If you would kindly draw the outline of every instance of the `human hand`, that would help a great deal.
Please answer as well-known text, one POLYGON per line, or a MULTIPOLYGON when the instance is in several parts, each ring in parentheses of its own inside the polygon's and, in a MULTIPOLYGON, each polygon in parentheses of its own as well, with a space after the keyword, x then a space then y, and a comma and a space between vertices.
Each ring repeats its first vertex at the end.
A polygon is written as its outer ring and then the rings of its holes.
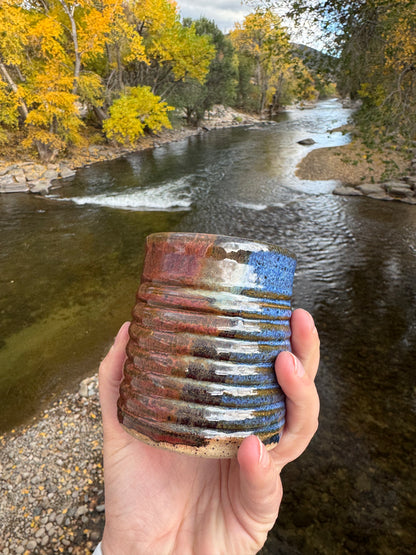
POLYGON ((236 459, 207 459, 188 456, 150 446, 134 438, 123 429, 117 418, 117 402, 128 337, 128 322, 122 326, 109 353, 101 363, 99 376, 104 436, 104 472, 106 520, 102 542, 103 555, 245 555, 257 553, 265 543, 268 533, 277 518, 282 496, 280 473, 284 466, 295 459, 306 449, 318 426, 319 401, 314 382, 319 362, 319 338, 311 316, 304 310, 298 309, 293 312, 291 320, 293 354, 282 351, 277 358, 275 367, 278 381, 286 395, 286 422, 281 439, 276 447, 268 452, 257 436, 250 436, 242 442, 236 459))

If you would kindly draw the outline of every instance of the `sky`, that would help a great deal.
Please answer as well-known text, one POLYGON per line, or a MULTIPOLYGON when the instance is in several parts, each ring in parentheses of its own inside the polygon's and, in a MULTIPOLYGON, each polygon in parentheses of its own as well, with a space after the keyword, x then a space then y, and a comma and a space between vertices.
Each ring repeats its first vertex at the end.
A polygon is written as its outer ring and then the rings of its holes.
POLYGON ((201 15, 210 20, 214 20, 218 27, 224 32, 228 32, 234 25, 236 21, 242 22, 245 16, 250 12, 250 8, 239 0, 176 0, 180 10, 182 17, 190 17, 197 20, 201 15))
MULTIPOLYGON (((242 0, 176 0, 182 17, 189 17, 193 19, 197 19, 202 16, 210 20, 214 20, 218 27, 224 32, 230 31, 233 27, 235 22, 242 22, 244 18, 251 10, 242 0)), ((301 29, 294 30, 290 21, 285 20, 284 23, 291 35, 292 41, 310 46, 318 49, 322 47, 321 43, 316 38, 317 34, 311 26, 305 23, 303 24, 301 29)))

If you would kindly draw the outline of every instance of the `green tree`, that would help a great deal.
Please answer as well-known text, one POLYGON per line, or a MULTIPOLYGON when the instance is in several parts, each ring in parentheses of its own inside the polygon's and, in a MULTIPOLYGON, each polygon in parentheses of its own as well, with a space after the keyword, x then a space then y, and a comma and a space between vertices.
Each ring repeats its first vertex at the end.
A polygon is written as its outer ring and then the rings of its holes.
POLYGON ((223 34, 214 21, 202 17, 194 22, 196 33, 201 36, 208 36, 215 48, 215 55, 210 64, 206 80, 204 84, 207 93, 206 100, 206 110, 216 104, 230 105, 235 101, 238 67, 238 61, 231 40, 223 34))
POLYGON ((356 120, 369 141, 372 136, 382 141, 390 137, 399 142, 415 140, 416 134, 416 10, 415 0, 334 0, 318 0, 312 3, 308 0, 288 0, 291 16, 298 19, 306 13, 320 24, 328 39, 328 45, 339 58, 337 81, 340 93, 363 100, 362 108, 356 113, 356 120))
POLYGON ((197 126, 203 118, 206 111, 211 109, 215 104, 230 105, 234 103, 236 95, 238 68, 238 61, 231 42, 222 32, 214 22, 202 17, 195 21, 186 18, 183 22, 184 27, 194 27, 198 36, 208 37, 215 50, 215 55, 211 61, 205 81, 201 83, 195 79, 185 79, 169 98, 172 103, 179 109, 184 111, 187 122, 197 126))

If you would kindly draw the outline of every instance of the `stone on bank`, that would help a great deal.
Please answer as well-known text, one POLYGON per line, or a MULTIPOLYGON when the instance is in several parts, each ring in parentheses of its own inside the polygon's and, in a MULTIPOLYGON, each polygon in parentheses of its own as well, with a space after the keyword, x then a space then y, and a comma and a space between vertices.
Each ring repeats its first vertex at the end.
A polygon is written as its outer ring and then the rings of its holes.
POLYGON ((365 196, 373 199, 390 201, 397 200, 410 204, 416 204, 416 183, 408 177, 406 181, 404 177, 402 181, 389 181, 381 183, 365 183, 358 185, 340 185, 335 188, 333 193, 337 195, 356 196, 365 196))
POLYGON ((67 166, 62 164, 53 164, 43 165, 36 163, 27 162, 19 165, 8 165, 0 163, 0 193, 6 193, 27 192, 40 194, 48 192, 51 186, 53 180, 65 178, 75 175, 75 171, 67 166))

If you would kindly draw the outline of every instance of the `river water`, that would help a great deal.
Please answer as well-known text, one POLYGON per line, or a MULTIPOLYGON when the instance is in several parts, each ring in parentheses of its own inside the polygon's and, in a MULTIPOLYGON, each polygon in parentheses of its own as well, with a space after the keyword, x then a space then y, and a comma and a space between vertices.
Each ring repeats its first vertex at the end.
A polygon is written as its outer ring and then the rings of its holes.
POLYGON ((294 166, 311 148, 344 144, 349 137, 327 131, 345 123, 350 114, 335 101, 321 102, 316 109, 287 111, 275 124, 219 130, 112 161, 84 168, 45 198, 28 195, 3 195, 0 199, 1 286, 0 293, 0 427, 3 431, 24 421, 62 391, 76 386, 81 378, 94 372, 119 326, 129 316, 140 274, 145 236, 156 231, 196 231, 249 237, 280 244, 298 255, 294 303, 313 312, 322 341, 322 361, 317 381, 322 403, 320 428, 305 456, 284 470, 285 496, 279 520, 263 550, 264 554, 367 553, 414 553, 416 548, 416 482, 413 466, 416 433, 416 389, 415 376, 416 346, 416 210, 414 206, 330 194, 336 182, 303 182, 294 176, 294 166), (311 136, 317 143, 311 147, 299 146, 296 141, 311 136))

